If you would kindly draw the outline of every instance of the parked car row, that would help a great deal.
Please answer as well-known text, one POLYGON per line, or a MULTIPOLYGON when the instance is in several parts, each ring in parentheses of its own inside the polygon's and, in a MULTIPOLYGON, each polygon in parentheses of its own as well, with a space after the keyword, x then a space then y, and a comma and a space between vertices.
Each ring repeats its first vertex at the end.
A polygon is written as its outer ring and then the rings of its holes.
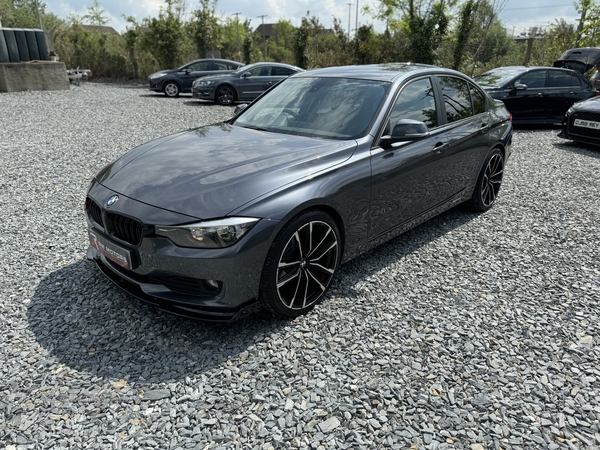
POLYGON ((495 68, 474 78, 492 97, 503 101, 512 116, 515 124, 562 123, 561 137, 585 143, 600 144, 600 76, 600 48, 585 48, 567 49, 551 67, 536 67, 516 66, 495 68), (595 72, 590 79, 584 74, 595 67, 595 72))
POLYGON ((297 67, 280 63, 265 62, 246 65, 238 62, 220 59, 200 59, 187 64, 176 69, 160 71, 150 75, 148 79, 151 91, 162 92, 169 97, 176 97, 183 92, 187 93, 192 92, 194 98, 214 101, 222 105, 230 105, 236 101, 251 101, 275 84, 287 77, 304 70, 297 67))

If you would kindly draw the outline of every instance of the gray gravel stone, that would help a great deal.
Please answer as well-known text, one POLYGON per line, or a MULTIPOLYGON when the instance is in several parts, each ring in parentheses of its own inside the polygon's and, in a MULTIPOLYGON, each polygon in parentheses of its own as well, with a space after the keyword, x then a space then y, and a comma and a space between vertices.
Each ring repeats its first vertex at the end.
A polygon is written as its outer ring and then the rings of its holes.
POLYGON ((193 100, 188 94, 174 100, 131 85, 107 85, 88 83, 63 92, 29 92, 0 95, 0 324, 0 443, 7 448, 199 448, 206 449, 317 448, 510 448, 588 449, 600 446, 600 350, 596 343, 600 332, 600 182, 600 150, 559 140, 556 129, 517 129, 499 201, 489 213, 476 215, 457 208, 342 266, 328 298, 307 316, 281 322, 262 312, 232 325, 205 324, 169 316, 120 292, 85 259, 87 239, 82 208, 88 183, 98 170, 133 147, 156 137, 225 119, 233 109, 193 100))

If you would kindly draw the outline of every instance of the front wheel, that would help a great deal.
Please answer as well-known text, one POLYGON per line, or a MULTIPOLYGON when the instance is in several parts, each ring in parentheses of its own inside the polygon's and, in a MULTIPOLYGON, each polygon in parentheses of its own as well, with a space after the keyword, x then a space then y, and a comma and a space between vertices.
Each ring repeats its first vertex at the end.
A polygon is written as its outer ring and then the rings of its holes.
POLYGON ((178 96, 180 92, 180 89, 178 84, 174 82, 167 82, 163 88, 163 90, 166 96, 169 97, 173 98, 178 96))
POLYGON ((476 211, 485 211, 491 208, 496 201, 501 185, 504 167, 504 158, 502 152, 496 147, 488 156, 482 168, 473 194, 469 202, 469 206, 476 211))
POLYGON ((311 210, 298 215, 283 228, 272 244, 266 259, 261 278, 259 300, 263 307, 279 317, 296 317, 309 311, 323 299, 339 266, 342 249, 339 230, 334 220, 326 213, 316 210, 311 210))
POLYGON ((233 88, 229 86, 220 86, 217 91, 215 97, 216 102, 222 105, 227 106, 232 104, 235 100, 235 92, 233 88))

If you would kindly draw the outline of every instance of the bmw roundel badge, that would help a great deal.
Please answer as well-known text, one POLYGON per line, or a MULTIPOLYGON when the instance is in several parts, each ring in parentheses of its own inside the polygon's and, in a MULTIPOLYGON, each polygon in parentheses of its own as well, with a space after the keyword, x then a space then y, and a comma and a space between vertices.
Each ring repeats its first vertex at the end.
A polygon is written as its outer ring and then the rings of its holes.
POLYGON ((119 198, 117 195, 113 195, 113 196, 109 198, 107 202, 107 206, 111 206, 117 202, 119 198))

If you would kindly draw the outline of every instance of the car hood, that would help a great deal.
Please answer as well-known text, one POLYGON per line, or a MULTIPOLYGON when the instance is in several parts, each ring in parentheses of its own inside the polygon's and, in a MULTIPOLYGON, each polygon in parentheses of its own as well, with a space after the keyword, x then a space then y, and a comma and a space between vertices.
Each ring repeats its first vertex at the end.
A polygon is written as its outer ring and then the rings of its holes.
POLYGON ((596 96, 579 102, 574 103, 572 106, 573 109, 578 110, 584 109, 589 112, 600 113, 600 97, 596 96))
POLYGON ((356 141, 341 141, 271 133, 234 126, 225 123, 195 129, 147 143, 131 151, 103 171, 98 180, 101 184, 115 192, 153 206, 202 219, 223 217, 233 210, 256 198, 302 178, 309 177, 329 167, 339 164, 349 158, 356 148, 356 141))

